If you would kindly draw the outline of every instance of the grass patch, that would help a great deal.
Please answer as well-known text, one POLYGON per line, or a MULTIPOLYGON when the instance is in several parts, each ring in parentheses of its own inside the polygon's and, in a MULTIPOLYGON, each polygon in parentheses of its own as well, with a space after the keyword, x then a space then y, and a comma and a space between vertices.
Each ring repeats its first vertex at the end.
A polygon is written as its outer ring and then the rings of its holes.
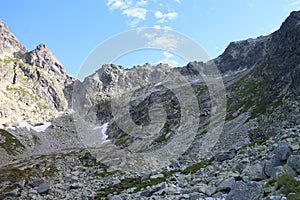
POLYGON ((208 160, 204 160, 198 163, 196 163, 188 167, 184 170, 181 173, 186 175, 191 173, 192 174, 196 173, 196 172, 202 168, 204 168, 209 165, 214 161, 214 158, 213 157, 208 160))
POLYGON ((32 137, 33 143, 36 145, 40 144, 40 139, 37 135, 33 134, 32 137))
POLYGON ((277 182, 276 189, 278 190, 280 189, 288 198, 288 200, 294 200, 298 199, 299 200, 300 194, 300 181, 296 180, 295 178, 289 175, 282 175, 276 180, 277 182))
POLYGON ((119 194, 123 191, 131 188, 135 188, 133 192, 134 193, 140 191, 149 186, 150 187, 158 184, 164 182, 175 173, 179 172, 179 170, 171 170, 173 171, 168 171, 161 173, 165 176, 161 178, 152 179, 148 178, 149 179, 143 179, 139 177, 127 178, 123 179, 120 183, 112 185, 108 187, 98 190, 98 193, 96 199, 105 199, 108 195, 113 194, 119 194))
POLYGON ((127 144, 127 140, 129 135, 127 133, 123 133, 115 140, 114 144, 117 146, 127 145, 125 144, 127 144))
POLYGON ((4 149, 9 155, 16 155, 21 152, 25 149, 25 146, 14 136, 5 130, 1 129, 0 130, 0 134, 2 139, 3 137, 4 141, 0 141, 0 147, 4 149))
POLYGON ((153 143, 162 143, 166 142, 167 138, 166 140, 166 134, 163 134, 161 135, 155 139, 154 139, 153 143))
POLYGON ((264 186, 264 188, 273 187, 274 187, 276 183, 276 179, 272 179, 268 181, 264 186))
POLYGON ((266 139, 268 138, 261 138, 261 139, 254 141, 244 145, 242 148, 252 147, 256 145, 261 145, 268 140, 266 139))

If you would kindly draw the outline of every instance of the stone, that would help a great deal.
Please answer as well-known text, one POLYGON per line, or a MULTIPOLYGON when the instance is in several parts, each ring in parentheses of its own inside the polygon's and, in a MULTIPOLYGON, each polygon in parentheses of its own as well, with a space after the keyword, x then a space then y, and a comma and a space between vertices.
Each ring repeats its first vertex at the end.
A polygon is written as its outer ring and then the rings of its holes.
POLYGON ((38 186, 44 182, 42 179, 36 178, 38 179, 35 179, 29 182, 28 185, 29 186, 32 188, 38 187, 38 186))
POLYGON ((84 186, 80 183, 76 182, 77 183, 73 183, 70 185, 70 189, 77 189, 82 187, 84 186))
POLYGON ((264 194, 264 191, 262 187, 259 183, 255 182, 244 183, 243 181, 237 181, 234 185, 232 189, 226 198, 226 200, 250 200, 248 199, 255 200, 261 200, 264 194))
POLYGON ((151 187, 152 188, 148 188, 147 190, 141 192, 140 195, 142 197, 148 197, 152 196, 152 194, 160 190, 162 190, 166 188, 166 183, 164 182, 162 183, 161 183, 151 187))
POLYGON ((291 154, 291 149, 288 143, 286 142, 281 142, 274 150, 275 158, 281 161, 287 161, 288 158, 291 154))
POLYGON ((224 180, 217 186, 217 191, 221 192, 225 191, 226 192, 230 191, 235 183, 235 179, 232 177, 229 178, 224 180))
POLYGON ((292 155, 288 158, 287 165, 289 166, 299 174, 300 174, 300 155, 292 155))
POLYGON ((85 166, 92 166, 96 165, 97 161, 95 157, 89 152, 86 152, 80 159, 84 167, 85 166))
POLYGON ((283 196, 272 196, 274 195, 270 196, 268 200, 285 200, 287 199, 283 196))
POLYGON ((37 192, 40 194, 47 194, 49 192, 50 188, 51 187, 49 183, 43 182, 45 183, 40 184, 38 187, 37 192))
POLYGON ((164 176, 164 175, 160 173, 161 174, 157 174, 150 176, 150 180, 151 179, 163 178, 164 176))
POLYGON ((199 191, 202 193, 207 195, 210 196, 216 192, 217 190, 215 186, 209 185, 202 183, 200 183, 196 186, 199 187, 199 191))
POLYGON ((184 199, 189 199, 190 197, 190 195, 188 194, 183 194, 181 197, 184 199))
POLYGON ((110 200, 122 200, 122 197, 116 195, 111 197, 110 196, 110 200))
POLYGON ((175 185, 171 184, 169 184, 167 188, 164 189, 164 192, 169 195, 172 195, 179 194, 179 190, 175 185))
POLYGON ((271 159, 273 160, 269 160, 265 162, 265 167, 264 171, 267 176, 270 177, 274 177, 274 175, 276 172, 275 168, 279 166, 284 165, 284 162, 280 161, 276 159, 271 159))
POLYGON ((18 188, 16 189, 15 189, 11 191, 5 193, 4 196, 7 197, 18 197, 19 195, 20 189, 18 188))
POLYGON ((271 178, 278 178, 283 175, 289 175, 294 177, 298 175, 297 174, 290 166, 286 165, 282 166, 275 167, 274 172, 271 176, 271 178))
POLYGON ((248 177, 249 180, 245 180, 248 182, 249 181, 259 181, 267 178, 267 177, 264 171, 264 163, 258 163, 256 164, 251 166, 246 168, 246 169, 243 170, 243 174, 248 177))
POLYGON ((235 154, 234 150, 230 150, 232 151, 227 151, 218 153, 215 157, 215 160, 219 162, 222 162, 226 160, 230 160, 230 159, 234 158, 235 154))

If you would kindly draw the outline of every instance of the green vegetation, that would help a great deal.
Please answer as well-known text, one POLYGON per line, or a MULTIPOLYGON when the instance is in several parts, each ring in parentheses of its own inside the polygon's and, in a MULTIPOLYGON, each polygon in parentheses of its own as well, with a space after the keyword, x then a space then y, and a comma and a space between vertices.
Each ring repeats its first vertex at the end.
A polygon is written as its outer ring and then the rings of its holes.
POLYGON ((127 143, 127 140, 129 135, 126 133, 121 134, 115 141, 114 144, 117 146, 125 145, 126 147, 127 143))
POLYGON ((283 104, 283 100, 284 96, 282 95, 280 96, 276 99, 276 100, 271 103, 271 105, 273 108, 274 109, 275 109, 281 105, 283 104))
POLYGON ((264 188, 273 187, 274 187, 276 183, 276 179, 272 179, 268 181, 264 186, 264 188))
POLYGON ((6 65, 8 65, 12 63, 16 63, 21 62, 21 60, 17 58, 9 57, 7 57, 3 59, 0 59, 0 63, 1 62, 6 65))
POLYGON ((289 175, 283 175, 276 180, 277 184, 276 186, 276 190, 280 189, 288 198, 288 200, 299 200, 300 198, 300 181, 297 180, 293 177, 289 175))
POLYGON ((266 95, 266 91, 271 91, 267 84, 272 77, 272 75, 264 72, 264 68, 267 63, 263 63, 256 67, 251 71, 249 73, 249 77, 244 77, 239 80, 231 86, 229 90, 234 91, 235 96, 227 98, 227 113, 226 120, 231 120, 235 118, 239 113, 243 113, 249 111, 253 106, 253 110, 251 110, 250 116, 247 121, 254 118, 266 113, 267 109, 267 99, 271 97, 266 95), (235 115, 233 114, 238 111, 240 112, 235 115))
POLYGON ((140 178, 142 177, 127 178, 123 179, 120 183, 112 185, 109 186, 100 190, 98 190, 98 193, 96 199, 102 199, 110 194, 118 194, 125 190, 132 188, 134 188, 133 193, 140 191, 149 186, 157 185, 158 184, 167 181, 167 179, 177 172, 180 172, 177 170, 172 170, 174 171, 163 172, 164 177, 160 178, 152 179, 149 178, 145 179, 140 178))
POLYGON ((40 138, 36 135, 33 134, 32 136, 33 142, 35 145, 40 144, 40 138))
MULTIPOLYGON (((123 179, 120 183, 112 185, 97 191, 98 192, 96 200, 97 199, 103 199, 109 195, 112 194, 119 194, 123 191, 128 189, 133 188, 133 193, 135 193, 144 189, 150 186, 156 185, 163 182, 166 182, 174 180, 174 178, 170 178, 176 173, 181 173, 186 175, 190 173, 195 173, 200 169, 205 167, 211 164, 214 160, 214 158, 210 158, 212 159, 202 161, 198 163, 192 165, 188 167, 184 170, 182 171, 178 170, 174 170, 162 172, 164 176, 159 178, 153 179, 148 178, 146 179, 142 179, 141 177, 127 178, 123 179)), ((103 177, 107 175, 106 174, 104 173, 99 176, 103 177)), ((108 172, 111 173, 116 173, 114 172, 108 172)))
POLYGON ((25 146, 14 136, 5 130, 1 129, 0 130, 0 138, 3 138, 4 141, 0 141, 0 147, 4 149, 9 155, 16 155, 21 152, 25 149, 25 146))
POLYGON ((40 102, 37 102, 38 107, 44 109, 49 109, 51 108, 47 105, 40 102))
POLYGON ((252 111, 250 115, 250 119, 252 119, 260 115, 261 114, 267 113, 266 112, 266 102, 264 98, 262 98, 262 99, 256 106, 252 111))
POLYGON ((281 192, 286 196, 288 200, 299 200, 300 198, 300 181, 289 175, 283 175, 278 178, 270 179, 264 186, 264 188, 275 187, 276 190, 281 192))
POLYGON ((154 139, 153 143, 162 143, 166 142, 167 138, 166 140, 166 134, 163 134, 161 135, 155 139, 154 139))
POLYGON ((261 139, 254 141, 251 142, 243 146, 243 148, 252 147, 256 145, 261 145, 268 140, 266 139, 268 138, 261 138, 261 139))
POLYGON ((207 160, 204 160, 198 163, 196 163, 188 167, 184 170, 183 169, 182 174, 186 174, 185 175, 192 173, 191 174, 197 173, 196 172, 202 168, 204 168, 209 165, 214 161, 214 158, 213 157, 207 160))
POLYGON ((36 101, 39 99, 36 95, 32 94, 31 92, 24 88, 19 86, 20 87, 10 87, 8 84, 6 87, 7 92, 8 91, 15 91, 20 92, 23 97, 26 96, 28 96, 32 99, 36 101))
POLYGON ((105 170, 103 172, 95 174, 95 176, 97 176, 103 178, 107 176, 113 175, 119 172, 117 171, 108 171, 108 167, 106 167, 102 170, 105 170))
POLYGON ((10 186, 9 184, 4 190, 0 191, 0 195, 5 193, 8 192, 12 191, 11 188, 13 184, 18 182, 22 180, 28 182, 32 179, 30 178, 39 176, 49 177, 54 176, 57 169, 54 163, 50 163, 46 160, 44 160, 34 165, 24 169, 20 169, 16 167, 12 166, 8 166, 0 169, 0 182, 10 182, 10 186))

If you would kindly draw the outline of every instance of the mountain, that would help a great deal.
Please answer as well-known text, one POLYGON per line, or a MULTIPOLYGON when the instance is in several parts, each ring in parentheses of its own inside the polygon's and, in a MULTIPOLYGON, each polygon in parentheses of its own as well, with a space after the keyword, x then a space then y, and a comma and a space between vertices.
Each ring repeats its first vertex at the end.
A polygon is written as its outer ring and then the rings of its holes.
POLYGON ((43 44, 38 45, 35 50, 28 52, 26 48, 20 43, 14 35, 10 33, 7 26, 2 21, 0 22, 1 32, 0 44, 1 54, 0 66, 1 80, 1 87, 0 91, 1 95, 1 116, 0 125, 16 125, 20 122, 27 121, 35 124, 44 122, 53 118, 57 115, 59 111, 64 111, 67 107, 67 102, 64 96, 63 89, 72 83, 75 79, 68 75, 65 70, 49 49, 43 44))
POLYGON ((34 50, 29 52, 9 31, 6 25, 1 22, 1 48, 0 75, 5 78, 0 80, 0 112, 2 128, 0 134, 1 167, 0 172, 0 198, 39 199, 71 199, 75 198, 92 199, 236 199, 300 199, 300 173, 300 91, 300 10, 291 13, 278 30, 270 35, 231 43, 219 57, 205 63, 196 61, 190 62, 187 66, 176 68, 163 64, 153 66, 148 63, 128 69, 112 64, 106 64, 81 82, 69 76, 63 67, 45 45, 40 45, 34 50), (215 68, 220 71, 220 75, 213 73, 215 68))

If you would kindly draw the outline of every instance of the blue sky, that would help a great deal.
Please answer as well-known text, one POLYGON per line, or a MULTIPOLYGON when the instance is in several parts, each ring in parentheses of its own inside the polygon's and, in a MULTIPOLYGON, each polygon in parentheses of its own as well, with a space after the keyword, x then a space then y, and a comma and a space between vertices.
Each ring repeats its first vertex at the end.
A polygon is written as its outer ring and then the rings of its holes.
MULTIPOLYGON (((210 57, 214 58, 221 54, 230 42, 269 34, 278 28, 291 11, 300 9, 300 0, 219 0, 166 0, 162 1, 154 0, 92 0, 88 1, 70 0, 51 0, 46 1, 30 0, 25 1, 13 0, 2 0, 0 8, 0 17, 17 37, 29 50, 33 50, 39 43, 45 43, 51 50, 71 75, 76 76, 82 64, 89 54, 95 47, 111 37, 127 30, 142 27, 151 27, 171 29, 180 33, 192 39, 202 46, 210 57)), ((121 57, 114 62, 128 67, 147 62, 153 63, 166 62, 181 66, 187 62, 169 52, 149 50, 137 51, 121 57)))

